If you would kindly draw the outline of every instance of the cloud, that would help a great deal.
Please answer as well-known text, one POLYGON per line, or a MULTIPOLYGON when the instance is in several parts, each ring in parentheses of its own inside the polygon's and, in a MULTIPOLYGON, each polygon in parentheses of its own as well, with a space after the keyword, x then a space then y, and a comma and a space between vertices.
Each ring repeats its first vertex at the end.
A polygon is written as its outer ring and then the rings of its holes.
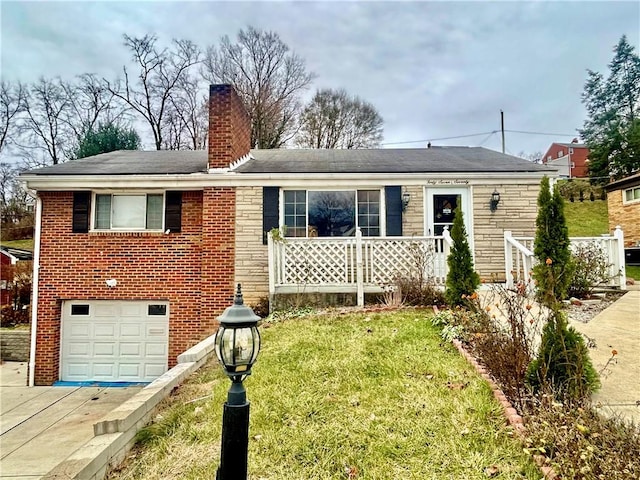
MULTIPOLYGON (((62 76, 66 78, 89 71, 114 79, 131 58, 122 43, 122 34, 138 36, 154 32, 165 45, 173 37, 190 39, 202 47, 217 43, 223 34, 235 38, 238 30, 249 25, 277 32, 289 47, 306 60, 308 68, 319 75, 305 98, 310 98, 315 88, 342 88, 374 104, 385 120, 385 142, 397 142, 492 131, 499 128, 500 109, 504 110, 507 129, 572 134, 582 125, 585 115, 580 99, 587 68, 604 72, 612 56, 612 49, 622 34, 627 34, 633 46, 640 45, 640 5, 636 2, 214 2, 138 2, 1 2, 1 65, 3 77, 31 81, 40 76, 62 76)), ((544 150, 552 141, 568 139, 539 135, 508 134, 507 143, 510 152, 544 150)), ((445 142, 474 145, 486 140, 484 146, 500 149, 500 139, 478 137, 445 142)))

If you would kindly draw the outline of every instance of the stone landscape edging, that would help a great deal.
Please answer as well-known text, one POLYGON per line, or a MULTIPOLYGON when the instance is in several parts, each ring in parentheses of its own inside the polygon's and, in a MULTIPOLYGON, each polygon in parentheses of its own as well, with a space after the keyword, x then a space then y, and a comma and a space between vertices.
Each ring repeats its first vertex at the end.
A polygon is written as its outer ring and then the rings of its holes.
POLYGON ((134 446, 136 433, 150 421, 159 403, 164 399, 191 374, 200 368, 214 351, 214 334, 178 356, 176 365, 105 416, 93 425, 94 437, 46 474, 43 478, 49 480, 73 479, 82 480, 103 480, 109 468, 122 462, 128 452, 134 446))
MULTIPOLYGON (((517 411, 501 389, 491 376, 485 367, 466 349, 461 341, 457 339, 453 339, 452 343, 463 357, 473 366, 478 373, 489 385, 495 397, 501 405, 505 417, 508 423, 514 430, 520 439, 524 441, 526 430, 523 418, 517 411)), ((534 455, 533 459, 540 469, 545 479, 550 480, 560 480, 559 476, 552 467, 548 465, 549 460, 548 457, 541 455, 534 455)), ((435 305, 433 308, 435 315, 440 311, 435 305)))

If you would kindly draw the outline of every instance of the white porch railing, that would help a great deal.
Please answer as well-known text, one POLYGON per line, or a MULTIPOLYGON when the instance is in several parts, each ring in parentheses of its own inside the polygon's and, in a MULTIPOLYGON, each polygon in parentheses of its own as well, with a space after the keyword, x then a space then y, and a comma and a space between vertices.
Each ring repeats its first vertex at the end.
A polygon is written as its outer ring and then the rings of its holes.
POLYGON ((408 276, 422 271, 423 277, 431 279, 440 286, 445 283, 447 272, 447 259, 452 242, 448 229, 440 236, 418 237, 363 237, 359 229, 354 237, 302 238, 288 238, 276 241, 270 233, 268 237, 269 285, 270 296, 280 293, 313 293, 317 292, 338 293, 357 293, 357 305, 364 306, 364 292, 382 292, 384 287, 392 284, 397 276, 408 276))
MULTIPOLYGON (((513 288, 516 283, 522 282, 526 285, 530 285, 531 273, 536 262, 533 251, 534 237, 513 237, 511 231, 504 231, 506 288, 513 288)), ((618 225, 613 234, 599 237, 570 237, 571 247, 589 244, 597 245, 607 260, 609 282, 603 285, 622 289, 626 289, 626 278, 624 258, 624 234, 618 225)))

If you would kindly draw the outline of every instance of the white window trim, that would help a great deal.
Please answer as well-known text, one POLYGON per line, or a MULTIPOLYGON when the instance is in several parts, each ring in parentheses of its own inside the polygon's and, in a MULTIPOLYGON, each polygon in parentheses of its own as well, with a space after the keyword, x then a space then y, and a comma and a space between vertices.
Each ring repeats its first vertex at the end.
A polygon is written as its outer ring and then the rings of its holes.
MULTIPOLYGON (((285 191, 305 191, 306 215, 307 231, 305 237, 286 237, 289 238, 309 238, 308 223, 308 194, 310 191, 315 192, 338 192, 343 191, 356 193, 354 200, 356 204, 356 213, 355 217, 356 229, 359 229, 357 210, 357 192, 361 190, 372 190, 380 192, 380 202, 379 219, 380 237, 386 237, 386 205, 385 188, 378 186, 367 187, 358 185, 352 188, 323 188, 293 187, 281 188, 279 192, 279 224, 281 229, 285 227, 284 198, 285 191)), ((318 237, 321 238, 353 238, 351 237, 318 237)), ((377 238, 375 237, 366 237, 369 238, 377 238)))
POLYGON ((626 205, 640 203, 640 198, 636 199, 628 200, 626 200, 626 192, 628 191, 632 191, 632 192, 637 189, 640 189, 640 185, 628 188, 622 190, 622 200, 624 205, 626 205))
POLYGON ((103 191, 92 191, 92 195, 90 213, 90 232, 104 233, 105 232, 163 232, 164 228, 166 204, 166 190, 146 190, 142 191, 122 190, 105 190, 103 191), (140 195, 162 195, 162 228, 157 229, 137 228, 117 228, 99 229, 95 228, 97 199, 96 201, 96 195, 140 195))

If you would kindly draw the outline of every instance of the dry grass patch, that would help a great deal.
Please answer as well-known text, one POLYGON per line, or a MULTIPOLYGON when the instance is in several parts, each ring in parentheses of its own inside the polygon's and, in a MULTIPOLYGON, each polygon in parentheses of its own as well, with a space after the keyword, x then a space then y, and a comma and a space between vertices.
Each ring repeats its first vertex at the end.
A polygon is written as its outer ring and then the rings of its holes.
MULTIPOLYGON (((427 312, 405 310, 393 313, 315 316, 276 323, 262 329, 263 348, 252 376, 246 382, 251 408, 249 470, 251 479, 433 479, 540 478, 540 474, 505 423, 501 410, 487 385, 450 345, 441 345, 438 329, 432 326, 427 312)), ((138 436, 141 442, 122 470, 108 478, 130 479, 179 478, 189 479, 214 478, 219 458, 222 405, 230 383, 216 364, 209 364, 178 390, 155 421, 138 436)))

